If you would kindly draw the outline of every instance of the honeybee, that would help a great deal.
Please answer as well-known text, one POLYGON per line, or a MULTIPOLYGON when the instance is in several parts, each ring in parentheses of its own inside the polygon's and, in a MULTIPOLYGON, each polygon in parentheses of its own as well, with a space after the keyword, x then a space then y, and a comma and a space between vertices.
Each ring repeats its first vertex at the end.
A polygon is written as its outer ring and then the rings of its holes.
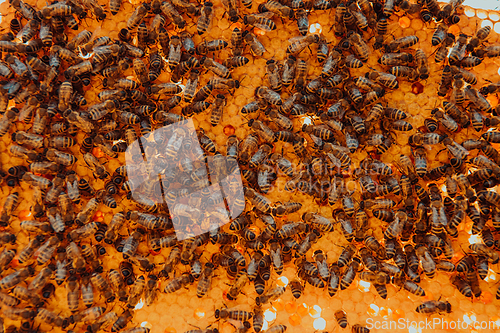
POLYGON ((149 306, 154 303, 158 296, 158 289, 157 287, 158 283, 158 279, 156 275, 151 274, 150 276, 149 274, 144 294, 145 292, 145 297, 146 305, 149 306))
MULTIPOLYGON (((144 18, 145 18, 149 11, 149 7, 148 4, 144 3, 136 7, 133 13, 129 17, 127 20, 127 29, 130 31, 135 30, 141 23, 144 18)), ((120 2, 116 3, 114 3, 113 5, 112 14, 114 10, 115 11, 117 12, 119 11, 115 9, 120 7, 120 2)), ((111 8, 111 3, 110 6, 111 8)))
POLYGON ((284 287, 279 286, 269 290, 260 296, 259 295, 256 299, 256 303, 258 307, 262 305, 273 301, 280 297, 284 292, 285 291, 285 287, 284 287))
POLYGON ((431 111, 432 116, 445 128, 451 132, 455 132, 458 131, 458 125, 453 118, 452 118, 447 114, 442 111, 438 108, 436 108, 431 111))
POLYGON ((13 259, 16 254, 16 250, 3 248, 5 249, 0 253, 0 272, 2 272, 13 259))
POLYGON ((491 31, 491 27, 490 26, 487 26, 480 28, 476 33, 474 37, 470 39, 468 44, 466 46, 466 51, 471 52, 472 52, 478 47, 480 43, 486 39, 491 31))
POLYGON ((129 308, 132 308, 136 306, 140 299, 146 287, 146 284, 145 279, 143 275, 140 275, 135 281, 131 287, 129 294, 129 296, 127 302, 129 308))
POLYGON ((20 225, 21 229, 22 229, 28 232, 34 232, 39 234, 43 234, 52 232, 53 230, 49 223, 45 222, 41 222, 30 220, 24 220, 26 221, 21 221, 20 225))
MULTIPOLYGON (((369 333, 370 331, 369 329, 365 327, 358 324, 354 324, 351 329, 353 333, 369 333)), ((390 0, 385 3, 392 3, 392 0, 390 0)), ((386 8, 385 6, 384 9, 386 8)))
POLYGON ((243 40, 250 48, 251 53, 255 56, 257 56, 262 57, 266 50, 262 43, 261 43, 253 33, 247 30, 244 30, 242 36, 243 36, 243 40))
POLYGON ((181 8, 186 11, 188 15, 200 14, 199 13, 199 9, 193 4, 183 0, 175 0, 171 3, 180 8, 181 8))
POLYGON ((44 138, 40 135, 29 133, 22 131, 18 131, 12 134, 12 140, 21 145, 25 145, 31 148, 37 149, 42 147, 46 145, 45 142, 44 138))
POLYGON ((212 23, 214 13, 213 12, 213 6, 212 2, 208 1, 205 1, 201 10, 201 15, 198 20, 197 23, 197 31, 199 35, 203 35, 210 27, 212 23))
POLYGON ((386 52, 388 53, 392 52, 396 52, 414 45, 419 42, 419 38, 418 37, 414 35, 409 35, 411 36, 405 36, 394 40, 388 44, 386 46, 386 52))
MULTIPOLYGON (((121 6, 121 0, 110 0, 109 3, 109 5, 110 11, 112 15, 116 15, 119 11, 121 6)), ((129 19, 130 21, 130 16, 129 19)))
POLYGON ((287 53, 296 56, 300 53, 307 47, 314 43, 317 43, 319 40, 319 35, 315 34, 311 35, 310 35, 294 37, 288 40, 290 44, 287 48, 287 53))
POLYGON ((69 153, 65 153, 52 148, 49 148, 46 153, 46 158, 51 161, 65 166, 70 166, 76 163, 77 159, 75 156, 69 153))
POLYGON ((36 307, 40 307, 43 306, 43 302, 40 296, 33 292, 22 286, 18 285, 12 289, 12 294, 14 297, 3 294, 3 297, 9 297, 9 299, 1 300, 8 306, 13 306, 18 305, 13 303, 13 301, 19 303, 19 300, 24 301, 36 307), (10 299, 11 305, 7 304, 10 299))
POLYGON ((66 253, 69 260, 70 258, 73 269, 77 271, 75 272, 82 273, 85 269, 85 261, 81 253, 80 249, 76 243, 72 242, 70 242, 68 246, 66 248, 66 253))
POLYGON ((428 249, 424 246, 419 246, 421 247, 416 248, 416 254, 422 264, 423 269, 426 274, 429 278, 435 277, 436 265, 434 261, 427 250, 428 249))
MULTIPOLYGON (((271 12, 282 18, 292 18, 294 17, 294 13, 292 9, 293 8, 290 8, 289 4, 281 3, 277 1, 273 0, 270 0, 265 3, 259 5, 259 12, 263 13, 266 12, 271 12)), ((302 7, 298 6, 292 6, 297 9, 302 8, 302 7)))
POLYGON ((444 6, 437 14, 437 19, 440 20, 445 20, 448 22, 456 24, 460 19, 460 17, 454 14, 458 6, 459 6, 465 1, 459 0, 454 0, 444 6))
POLYGON ((167 293, 172 293, 193 282, 195 278, 191 275, 184 274, 171 280, 169 282, 165 287, 164 292, 167 293))
POLYGON ((399 86, 396 76, 394 75, 382 72, 376 72, 374 71, 367 74, 367 77, 372 80, 390 89, 397 89, 399 86))
POLYGON ((223 109, 226 104, 226 99, 224 95, 220 94, 218 94, 215 100, 213 105, 212 103, 212 108, 210 118, 210 122, 212 126, 216 126, 222 121, 223 113, 223 109))
POLYGON ((11 289, 20 283, 24 281, 35 273, 33 267, 28 266, 28 267, 23 268, 16 271, 8 275, 7 275, 0 280, 0 289, 4 290, 9 289, 11 289))
POLYGON ((65 228, 65 226, 64 221, 63 221, 61 216, 56 207, 52 207, 47 211, 47 215, 50 224, 56 233, 60 233, 64 232, 65 228))
POLYGON ((144 233, 144 229, 136 229, 126 240, 123 247, 122 254, 124 259, 126 259, 134 255, 137 250, 139 243, 142 238, 144 233))
MULTIPOLYGON (((276 92, 264 86, 260 86, 256 88, 255 93, 256 97, 257 97, 264 100, 269 103, 275 105, 282 105, 283 101, 281 100, 281 96, 276 92)), ((253 124, 259 124, 262 122, 258 121, 253 121, 253 118, 249 123, 250 127, 253 124)))
POLYGON ((56 236, 51 236, 39 249, 39 253, 37 258, 37 262, 40 266, 48 262, 52 257, 56 250, 56 249, 59 245, 60 241, 58 237, 56 236))
POLYGON ((346 314, 343 310, 337 310, 334 315, 337 321, 337 322, 341 328, 346 328, 347 324, 348 324, 346 314))
POLYGON ((101 328, 104 329, 114 323, 118 318, 117 314, 113 311, 110 311, 105 314, 100 318, 93 323, 88 326, 87 328, 89 332, 94 333, 100 330, 101 328))
POLYGON ((76 323, 83 322, 87 324, 97 319, 98 318, 105 312, 106 308, 98 306, 94 306, 84 310, 72 315, 69 319, 70 319, 71 323, 76 323))
POLYGON ((67 268, 66 251, 64 247, 59 247, 61 248, 57 248, 56 263, 56 268, 54 276, 55 279, 57 284, 60 285, 66 280, 67 272, 67 268))
POLYGON ((94 155, 90 153, 85 153, 87 154, 84 154, 83 158, 88 167, 101 179, 104 179, 110 176, 108 172, 105 168, 98 160, 94 155))
POLYGON ((414 282, 413 281, 398 277, 393 277, 392 279, 392 283, 398 286, 402 287, 409 292, 414 294, 418 296, 425 296, 425 291, 418 285, 414 282))
POLYGON ((66 284, 67 298, 67 304, 70 311, 75 312, 78 310, 79 304, 80 294, 79 296, 80 290, 80 285, 76 276, 72 274, 72 276, 68 278, 68 280, 66 284))
POLYGON ((467 36, 464 34, 460 34, 458 38, 450 51, 448 58, 449 58, 449 62, 452 66, 453 65, 459 62, 465 56, 467 36))
POLYGON ((407 66, 395 66, 390 69, 389 70, 389 74, 395 75, 397 77, 404 77, 408 79, 409 81, 413 81, 417 79, 418 78, 418 74, 417 70, 407 66))
POLYGON ((470 85, 465 87, 464 91, 465 95, 464 97, 468 100, 472 102, 480 111, 487 112, 491 109, 491 105, 485 97, 477 90, 473 88, 470 85))
POLYGON ((99 207, 99 203, 96 198, 91 198, 87 203, 76 216, 75 221, 78 224, 83 224, 81 225, 88 223, 88 222, 97 211, 99 207))
MULTIPOLYGON (((19 254, 19 262, 22 263, 29 261, 35 252, 42 244, 45 240, 45 236, 39 235, 38 236, 30 240, 27 246, 23 248, 19 254)), ((22 221, 25 222, 32 222, 30 221, 22 221)))
POLYGON ((214 73, 214 74, 226 79, 228 79, 231 77, 231 73, 228 68, 217 62, 209 58, 203 57, 200 61, 200 64, 204 66, 206 68, 214 73))
POLYGON ((119 271, 113 269, 108 272, 108 278, 110 282, 110 284, 114 291, 118 294, 119 300, 123 302, 127 301, 127 299, 125 287, 125 283, 119 271))
POLYGON ((470 249, 478 254, 485 256, 488 260, 490 262, 495 265, 499 260, 499 256, 497 252, 493 250, 492 250, 483 244, 478 243, 474 243, 469 246, 470 249))
POLYGON ((192 70, 190 74, 189 78, 186 84, 186 86, 184 90, 184 101, 190 103, 193 98, 197 88, 199 77, 199 71, 197 70, 192 70))
POLYGON ((459 276, 457 275, 453 275, 450 277, 450 281, 465 297, 472 298, 473 294, 471 287, 466 281, 459 276))
POLYGON ((350 43, 353 48, 355 53, 359 58, 361 61, 366 62, 368 59, 370 52, 370 50, 363 38, 357 33, 353 32, 349 35, 348 39, 350 43))
POLYGON ((209 41, 205 41, 199 44, 196 48, 196 53, 200 55, 206 55, 207 53, 216 51, 221 50, 227 47, 228 43, 225 41, 221 39, 217 39, 215 40, 209 41))
POLYGON ((133 315, 130 311, 131 310, 127 310, 123 312, 113 324, 111 330, 113 332, 118 332, 125 328, 130 320, 132 319, 133 315))
POLYGON ((3 316, 6 318, 13 320, 33 320, 36 315, 36 312, 30 309, 23 309, 12 307, 6 306, 3 310, 3 316))
POLYGON ((197 286, 197 297, 200 298, 204 296, 209 290, 211 286, 211 282, 214 271, 215 266, 211 262, 207 262, 209 263, 206 263, 197 286))
POLYGON ((94 125, 90 120, 86 114, 78 111, 70 111, 67 115, 65 119, 72 125, 73 125, 80 129, 86 133, 90 133, 94 130, 94 125))
POLYGON ((266 73, 271 89, 278 92, 281 92, 282 84, 279 72, 279 67, 277 63, 273 60, 271 59, 266 62, 266 73))
POLYGON ((268 32, 276 29, 276 25, 270 18, 274 16, 273 12, 264 12, 262 13, 245 15, 243 19, 244 24, 249 25, 251 25, 260 29, 264 31, 268 31, 268 32))
POLYGON ((340 281, 340 286, 342 290, 343 290, 349 287, 352 283, 353 282, 359 267, 361 261, 358 257, 354 257, 350 264, 347 267, 340 281))
POLYGON ((446 24, 442 23, 440 24, 439 24, 433 34, 432 39, 432 44, 433 46, 437 46, 443 42, 443 41, 447 36, 447 31, 449 27, 446 24))
POLYGON ((9 243, 13 244, 16 242, 17 238, 16 236, 10 233, 6 232, 1 232, 0 235, 0 244, 4 245, 5 244, 9 243))
POLYGON ((76 173, 73 172, 75 171, 71 171, 67 173, 66 178, 67 194, 70 199, 75 203, 79 203, 80 199, 80 193, 78 187, 78 180, 76 177, 76 173))
POLYGON ((306 35, 309 29, 309 24, 308 13, 305 9, 300 8, 295 12, 295 16, 297 21, 298 28, 301 35, 304 36, 306 35))
POLYGON ((14 192, 7 196, 7 197, 3 205, 3 209, 1 214, 0 217, 0 223, 2 226, 6 226, 9 221, 11 216, 14 211, 19 205, 19 194, 18 192, 14 192))
MULTIPOLYGON (((233 55, 233 56, 238 57, 242 55, 243 51, 243 34, 241 30, 237 27, 232 31, 230 42, 231 40, 231 47, 233 55)), ((232 67, 230 66, 226 66, 227 68, 232 67)))
POLYGON ((52 326, 55 326, 60 327, 64 329, 69 324, 68 319, 64 319, 52 312, 44 308, 39 308, 37 317, 44 322, 52 326))
MULTIPOLYGON (((11 108, 4 113, 0 119, 0 137, 4 136, 10 129, 11 128, 13 123, 16 119, 18 115, 18 110, 14 108, 11 108)), ((34 133, 37 134, 42 134, 40 133, 34 133)))
POLYGON ((218 319, 229 319, 242 321, 246 321, 250 320, 253 316, 253 312, 244 311, 240 310, 224 309, 216 309, 215 312, 215 318, 218 319))

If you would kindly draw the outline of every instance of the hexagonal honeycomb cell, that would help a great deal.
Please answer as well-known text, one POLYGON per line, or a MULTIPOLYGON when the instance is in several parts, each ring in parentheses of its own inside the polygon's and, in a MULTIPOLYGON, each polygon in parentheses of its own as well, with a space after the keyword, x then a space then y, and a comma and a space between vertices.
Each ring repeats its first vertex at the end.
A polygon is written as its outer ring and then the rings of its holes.
MULTIPOLYGON (((500 326, 498 302, 498 232, 500 225, 499 173, 498 88, 500 69, 498 43, 500 13, 460 5, 445 15, 446 3, 435 3, 447 26, 433 18, 426 22, 420 17, 421 5, 405 0, 392 11, 388 1, 309 1, 292 10, 300 2, 254 1, 205 3, 179 1, 163 2, 73 0, 49 5, 46 1, 15 1, 0 3, 1 25, 0 161, 2 169, 0 231, 0 297, 3 325, 26 330, 92 332, 138 328, 155 333, 259 331, 253 318, 244 323, 233 318, 248 312, 262 316, 262 332, 342 332, 335 314, 343 309, 350 330, 363 333, 358 324, 374 332, 495 332, 500 326), (186 164, 178 165, 171 135, 166 137, 149 133, 186 117, 192 119, 200 138, 205 134, 219 154, 230 156, 229 140, 236 136, 240 152, 246 148, 243 141, 255 132, 256 144, 248 148, 252 160, 245 164, 238 154, 245 192, 246 231, 235 232, 232 224, 176 243, 171 219, 184 224, 203 214, 205 224, 216 218, 216 211, 182 198, 183 185, 202 191, 186 164), (396 260, 384 258, 375 246, 388 247, 394 237, 410 261, 416 259, 417 272, 391 273, 391 282, 382 285, 358 278, 371 267, 364 257, 348 261, 347 269, 336 266, 343 252, 353 244, 357 257, 364 246, 377 265, 396 270, 396 260), (147 157, 165 165, 157 175, 172 183, 146 178, 147 191, 160 191, 166 200, 160 203, 133 200, 116 171, 129 158, 147 157), (320 40, 302 47, 293 60, 305 64, 304 82, 284 83, 291 46, 317 36, 320 40), (268 275, 260 295, 253 283, 243 279, 259 252, 253 237, 263 241, 262 276, 268 275), (246 32, 242 53, 248 63, 228 70, 220 65, 238 53, 231 40, 235 27, 246 32), (195 93, 211 84, 208 110, 195 110, 189 100, 189 89, 196 80, 195 93), (390 51, 411 54, 408 68, 383 65, 378 60, 390 51), (130 283, 111 292, 109 273, 114 269, 130 283), (438 261, 469 268, 467 272, 432 271, 438 261), (81 200, 69 196, 75 181, 86 180, 96 194, 80 186, 81 200), (340 289, 331 291, 332 278, 322 277, 325 260, 328 275, 340 268, 340 289), (489 34, 470 50, 467 43, 484 27, 491 27, 489 34), (203 48, 215 40, 224 40, 228 46, 205 54, 203 48), (104 225, 115 230, 122 241, 104 241, 104 225), (453 40, 446 46, 432 44, 437 30, 453 40), (92 36, 65 52, 83 29, 92 36), (275 267, 276 245, 288 259, 281 267, 275 267), (88 61, 91 65, 75 76, 66 69, 88 61), (179 196, 184 209, 167 205, 168 195, 179 196), (121 151, 135 141, 140 149, 137 157, 121 151), (204 35, 198 32, 211 8, 213 17, 204 35), (419 175, 417 159, 424 154, 428 171, 419 175), (387 16, 387 32, 377 35, 376 24, 387 16), (393 41, 410 36, 418 42, 403 47, 393 41), (424 65, 417 65, 417 48, 427 64, 428 76, 422 76, 424 65), (459 209, 464 216, 454 230, 448 228, 459 209), (417 313, 416 307, 427 302, 433 314, 417 313), (238 82, 235 89, 218 77, 226 74, 238 82), (379 199, 388 199, 390 207, 374 212, 379 199), (307 16, 304 38, 296 21, 307 16), (387 147, 374 143, 371 133, 381 135, 387 147), (244 282, 235 297, 230 294, 240 277, 244 282), (279 212, 289 203, 300 203, 297 210, 279 212), (222 264, 240 259, 247 263, 227 268, 222 264), (158 37, 168 34, 169 45, 164 49, 158 37), (327 47, 326 60, 318 61, 321 46, 327 47), (142 61, 146 67, 145 80, 136 69, 142 61), (175 63, 175 45, 180 45, 180 66, 175 63), (198 52, 188 53, 189 34, 198 52), (383 107, 381 114, 370 115, 377 102, 383 107), (99 93, 118 89, 107 101, 99 93), (255 100, 261 104, 254 112, 245 112, 255 100), (477 182, 474 171, 491 172, 477 182), (480 63, 475 66, 465 65, 464 56, 480 63), (277 72, 282 81, 281 91, 274 86, 277 72), (450 72, 447 85, 441 84, 444 71, 450 72), (189 275, 198 263, 201 277, 189 275), (67 277, 56 283, 67 263, 67 277), (400 155, 409 157, 410 167, 403 165, 400 155), (428 125, 433 118, 436 122, 435 136, 428 125), (53 37, 42 35, 50 23, 53 37), (36 221, 46 229, 28 229, 36 221), (350 149, 349 135, 360 146, 350 149), (90 247, 97 251, 94 261, 87 251, 90 247), (457 103, 457 109, 447 110, 446 103, 457 103), (22 30, 17 33, 14 18, 21 22, 22 30), (180 102, 172 107, 172 96, 180 96, 180 102), (45 280, 40 272, 56 271, 45 280), (347 227, 355 227, 350 242, 347 227), (419 285, 426 295, 414 295, 419 285), (362 15, 366 5, 374 14, 362 15), (419 327, 425 320, 438 324, 419 327), (48 42, 37 50, 38 39, 48 42), (121 6, 114 16, 110 6, 121 6), (259 42, 266 52, 258 56, 259 42), (349 79, 336 83, 347 72, 349 79), (103 73, 114 65, 115 72, 103 73), (292 11, 294 19, 282 13, 292 11), (90 137, 94 145, 85 148, 90 137), (238 13, 226 8, 235 5, 238 13), (32 35, 27 27, 36 26, 32 35), (461 159, 463 166, 452 166, 461 159)), ((206 156, 219 157, 202 143, 206 156)), ((157 165, 145 163, 146 174, 157 165)), ((222 196, 223 210, 231 204, 222 196)), ((433 0, 424 5, 432 12, 433 0)), ((183 154, 194 156, 195 148, 183 154)))

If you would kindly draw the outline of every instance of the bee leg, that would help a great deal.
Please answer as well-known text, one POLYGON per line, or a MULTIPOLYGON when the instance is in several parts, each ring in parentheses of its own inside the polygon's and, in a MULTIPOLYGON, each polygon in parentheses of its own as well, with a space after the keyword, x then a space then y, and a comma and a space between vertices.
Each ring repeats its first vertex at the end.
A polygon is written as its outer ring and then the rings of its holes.
POLYGON ((187 324, 191 326, 196 328, 196 329, 200 330, 201 328, 186 321, 187 324))
POLYGON ((447 150, 447 148, 444 148, 442 149, 436 153, 436 157, 443 151, 447 150))

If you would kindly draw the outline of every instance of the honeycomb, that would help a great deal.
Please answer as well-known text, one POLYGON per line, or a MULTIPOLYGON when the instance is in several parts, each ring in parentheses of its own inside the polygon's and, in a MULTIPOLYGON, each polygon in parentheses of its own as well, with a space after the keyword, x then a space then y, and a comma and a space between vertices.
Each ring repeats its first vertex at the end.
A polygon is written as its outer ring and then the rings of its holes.
MULTIPOLYGON (((286 325, 287 332, 342 331, 335 319, 335 312, 341 309, 346 312, 349 328, 356 324, 365 326, 369 319, 375 322, 403 319, 407 323, 439 318, 445 328, 406 327, 402 329, 389 328, 395 332, 496 332, 499 328, 475 328, 474 323, 493 322, 500 327, 498 301, 495 296, 498 285, 497 265, 490 265, 487 277, 478 282, 483 294, 478 298, 468 299, 450 283, 450 273, 438 271, 432 280, 423 275, 419 285, 425 290, 426 296, 417 296, 391 284, 387 284, 387 299, 381 299, 373 285, 356 278, 350 286, 330 298, 327 291, 307 284, 301 298, 295 299, 288 288, 282 296, 262 308, 265 319, 263 329, 277 325, 286 325), (430 316, 414 311, 422 301, 439 300, 451 303, 452 313, 430 316), (467 323, 466 327, 452 327, 458 320, 467 323)), ((203 298, 196 297, 196 282, 170 294, 160 292, 157 301, 147 307, 143 296, 133 310, 133 318, 127 327, 147 327, 153 333, 178 333, 196 329, 216 328, 224 333, 241 329, 241 322, 214 318, 215 310, 227 307, 253 312, 257 294, 252 284, 247 284, 234 302, 226 297, 231 284, 223 268, 215 271, 209 291, 203 298)), ((406 132, 398 131, 394 143, 379 159, 396 170, 394 161, 401 153, 412 157, 412 150, 408 142, 409 137, 424 127, 424 120, 431 117, 431 110, 450 97, 442 98, 437 95, 443 64, 434 62, 431 40, 437 26, 435 22, 425 23, 416 15, 405 15, 403 11, 395 11, 389 20, 389 39, 415 35, 420 39, 416 46, 424 51, 429 61, 429 78, 415 82, 399 79, 399 89, 387 90, 381 101, 406 112, 413 129, 406 132)), ((268 32, 258 29, 253 31, 267 50, 262 57, 252 55, 247 47, 243 55, 249 59, 248 64, 232 70, 232 77, 239 80, 242 86, 226 96, 227 102, 220 125, 212 126, 207 111, 191 117, 196 128, 201 129, 213 140, 219 150, 224 152, 228 134, 234 133, 241 141, 250 131, 248 125, 250 119, 258 118, 256 114, 243 115, 240 110, 253 99, 256 87, 267 85, 266 61, 270 59, 283 63, 290 38, 299 36, 295 21, 273 18, 277 28, 268 32)), ((4 244, 2 249, 17 248, 18 252, 35 236, 20 230, 20 221, 33 219, 32 206, 33 187, 21 180, 12 189, 5 180, 2 186, 2 205, 10 193, 19 192, 19 203, 5 230, 17 235, 16 245, 4 244)), ((292 193, 284 189, 287 177, 280 175, 266 195, 273 203, 293 201, 302 203, 302 209, 277 220, 281 223, 285 221, 300 221, 303 213, 311 211, 329 218, 340 205, 320 204, 309 195, 296 191, 292 193)), ((96 21, 91 14, 80 21, 78 30, 64 29, 69 40, 83 29, 93 32, 92 38, 104 36, 119 40, 119 31, 127 27, 127 20, 140 3, 123 1, 119 12, 113 16, 109 12, 104 20, 96 21)), ((460 32, 472 37, 479 28, 488 25, 494 27, 484 44, 491 45, 498 43, 499 13, 465 7, 459 7, 460 22, 449 26, 448 31, 456 35, 460 32)), ((185 30, 192 34, 195 46, 206 40, 222 39, 229 42, 234 27, 244 28, 242 21, 231 23, 222 4, 215 0, 212 26, 203 37, 197 34, 196 20, 182 14, 188 22, 185 30)), ((348 243, 337 224, 332 232, 325 233, 307 252, 306 257, 309 261, 316 250, 324 250, 329 264, 335 261, 348 243)), ((320 33, 332 46, 339 43, 332 26, 335 9, 313 10, 309 13, 309 33, 320 33)), ((13 166, 29 164, 25 161, 10 154, 9 147, 13 144, 12 133, 30 130, 32 124, 16 121, 0 142, 0 160, 4 172, 13 166)), ((87 135, 79 130, 74 138, 79 144, 67 149, 79 159, 72 167, 80 179, 87 179, 96 190, 104 187, 104 181, 95 178, 83 159, 79 147, 87 135)), ((456 264, 471 243, 481 242, 480 235, 472 235, 472 222, 467 216, 458 229, 458 237, 453 239, 454 254, 452 262, 456 264)), ((478 76, 477 89, 498 80, 499 67, 498 58, 484 58, 481 64, 470 70, 478 76)), ((135 209, 135 203, 125 197, 122 190, 114 210, 101 203, 92 220, 109 224, 115 213, 135 209)), ((66 300, 66 290, 64 283, 43 306, 66 319, 72 314, 66 300)), ((363 67, 350 69, 351 77, 361 76, 370 70, 384 71, 388 68, 377 63, 383 50, 373 50, 370 40, 370 57, 363 67)), ((273 271, 266 289, 286 285, 298 276, 293 262, 288 262, 280 276, 273 271)), ((308 61, 307 81, 319 77, 322 67, 316 59, 316 46, 299 53, 298 58, 308 61)), ((138 245, 137 253, 146 256, 160 268, 166 260, 171 250, 152 251, 145 240, 138 245)), ((114 247, 103 244, 108 252, 100 258, 105 272, 117 268, 123 257, 114 247)), ((110 173, 125 163, 125 153, 112 158, 95 148, 93 153, 110 173)), ((104 90, 102 76, 93 76, 91 85, 84 89, 87 105, 96 104, 99 91, 104 90)), ((108 303, 97 291, 94 306, 104 306, 106 314, 112 311, 121 316, 127 306, 119 301, 108 303)), ((426 151, 430 169, 449 161, 449 156, 438 147, 426 151)), ((15 9, 4 1, 0 6, 2 28, 8 30, 10 21, 16 17, 15 9)), ((481 139, 481 133, 468 126, 453 134, 453 139, 459 143, 469 139, 481 139)), ((370 233, 377 239, 382 241, 386 224, 369 214, 370 233)), ((290 143, 275 143, 275 151, 283 150, 294 163, 298 163, 290 143)), ((204 264, 220 247, 209 243, 203 246, 201 260, 204 264)), ((208 56, 219 62, 231 56, 231 50, 227 47, 208 56)), ((31 326, 41 331, 60 331, 36 318, 31 326)), ((294 131, 311 122, 310 116, 292 118, 294 131)), ((369 155, 361 149, 351 155, 353 168, 369 155)), ((172 72, 166 68, 154 83, 170 82, 172 72)), ((21 268, 16 258, 2 274, 3 277, 21 268)), ((251 9, 240 6, 240 15, 254 13, 261 0, 255 0, 251 9)), ((178 264, 175 269, 175 276, 189 271, 189 266, 178 264)), ((202 73, 198 87, 204 86, 213 75, 202 73)), ((69 325, 76 332, 86 332, 87 324, 69 325)), ((250 261, 252 251, 238 245, 238 250, 250 261)), ((489 94, 488 100, 494 109, 498 103, 496 94, 489 94)), ((171 279, 160 278, 158 289, 162 291, 171 279)), ((45 1, 29 2, 37 10, 47 5, 45 1)), ((93 236, 81 241, 79 245, 97 244, 93 236)), ((22 323, 4 317, 4 327, 22 323)), ((133 232, 133 228, 122 227, 121 234, 126 237, 133 232)), ((165 26, 170 35, 179 34, 172 24, 165 26)), ((122 76, 136 80, 133 70, 128 69, 122 76)), ((371 332, 387 332, 389 327, 372 328, 371 332)), ((84 197, 81 204, 74 206, 77 213, 88 201, 84 197)), ((149 276, 134 266, 135 276, 149 276)), ((290 95, 290 89, 283 88, 282 100, 290 95)), ((84 310, 85 306, 80 299, 78 310, 84 310)), ((35 277, 29 277, 24 284, 28 285, 35 277)), ((355 187, 357 183, 352 180, 347 186, 355 187)), ((471 150, 469 158, 476 156, 476 152, 471 150)), ((36 274, 42 269, 35 264, 36 274)), ((370 29, 362 35, 370 36, 370 29)), ((181 112, 178 106, 173 112, 181 112)))

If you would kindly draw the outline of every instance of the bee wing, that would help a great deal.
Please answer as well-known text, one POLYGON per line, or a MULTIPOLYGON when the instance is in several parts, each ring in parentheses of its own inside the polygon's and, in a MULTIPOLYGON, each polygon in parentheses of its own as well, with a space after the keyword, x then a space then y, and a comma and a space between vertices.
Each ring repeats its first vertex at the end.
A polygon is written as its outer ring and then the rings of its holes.
POLYGON ((398 159, 396 159, 393 161, 393 165, 395 165, 398 170, 401 174, 408 175, 408 170, 402 165, 401 164, 398 159))
POLYGON ((456 142, 453 143, 456 149, 460 151, 465 155, 469 155, 469 151, 466 149, 461 145, 456 142))
POLYGON ((265 12, 261 13, 253 14, 252 15, 257 18, 260 17, 270 19, 273 17, 274 13, 269 11, 270 12, 265 12))
POLYGON ((213 82, 227 82, 227 79, 221 78, 217 76, 213 75, 215 76, 213 76, 209 79, 208 84, 212 84, 213 86, 213 82))
POLYGON ((83 6, 84 7, 87 9, 92 9, 92 0, 82 0, 81 3, 83 6))
POLYGON ((465 0, 450 0, 450 5, 453 7, 451 8, 455 8, 463 4, 465 0))
POLYGON ((263 44, 255 37, 254 38, 254 42, 260 49, 259 53, 260 52, 262 52, 261 57, 262 55, 262 54, 266 52, 266 50, 263 44))
POLYGON ((443 114, 443 118, 442 121, 445 122, 450 125, 455 125, 456 123, 456 121, 447 114, 445 114, 447 113, 443 114))
POLYGON ((278 249, 274 250, 270 250, 270 255, 272 260, 274 264, 278 264, 281 258, 281 251, 279 247, 278 249))
POLYGON ((291 44, 294 43, 303 42, 304 40, 307 36, 296 36, 291 38, 287 41, 291 44))
POLYGON ((269 32, 273 30, 272 28, 266 25, 258 23, 259 22, 255 22, 253 25, 258 28, 264 31, 265 31, 269 32))
POLYGON ((238 11, 238 7, 236 1, 232 0, 221 0, 226 10, 235 9, 237 11, 238 11))
POLYGON ((92 154, 88 153, 84 154, 83 158, 86 164, 91 168, 95 168, 97 167, 95 158, 92 154))
POLYGON ((345 153, 349 153, 350 155, 350 150, 346 147, 338 145, 332 144, 332 148, 333 148, 338 151, 345 153))

